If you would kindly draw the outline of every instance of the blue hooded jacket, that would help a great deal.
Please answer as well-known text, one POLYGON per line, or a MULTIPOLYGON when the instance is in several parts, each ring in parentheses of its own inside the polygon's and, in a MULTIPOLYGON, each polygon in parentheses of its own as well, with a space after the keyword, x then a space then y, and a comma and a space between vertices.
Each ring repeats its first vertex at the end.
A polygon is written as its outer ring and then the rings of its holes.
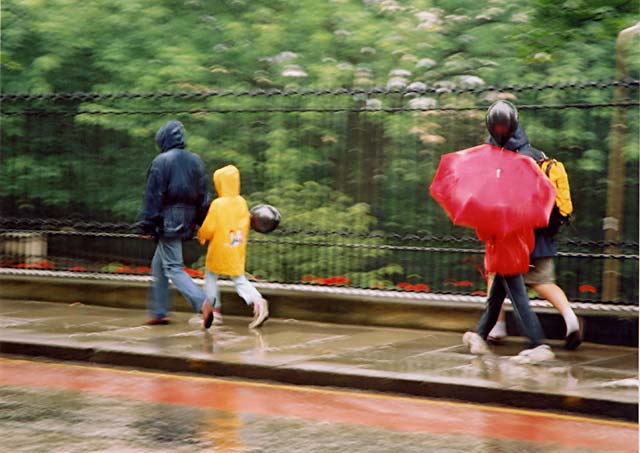
POLYGON ((184 126, 178 121, 173 120, 166 123, 156 134, 156 141, 161 153, 153 160, 148 171, 143 200, 143 208, 136 226, 139 232, 152 235, 159 239, 179 239, 184 240, 193 238, 198 225, 202 222, 207 211, 210 199, 207 187, 207 178, 203 161, 199 156, 184 149, 186 143, 184 126))
MULTIPOLYGON (((528 138, 522 126, 519 124, 514 134, 503 147, 504 148, 532 158, 536 163, 541 160, 547 158, 545 153, 531 146, 528 138)), ((536 258, 555 257, 557 254, 557 248, 554 237, 548 234, 545 228, 535 230, 535 246, 530 258, 536 258)), ((488 144, 499 146, 491 136, 488 144)))

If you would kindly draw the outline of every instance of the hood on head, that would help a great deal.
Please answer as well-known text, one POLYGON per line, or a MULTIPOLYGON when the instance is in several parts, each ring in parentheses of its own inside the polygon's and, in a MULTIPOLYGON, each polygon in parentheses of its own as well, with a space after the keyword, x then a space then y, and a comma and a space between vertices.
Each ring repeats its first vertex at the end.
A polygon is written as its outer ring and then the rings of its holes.
POLYGON ((485 123, 488 131, 499 146, 503 146, 513 135, 519 124, 519 117, 517 109, 512 103, 504 100, 500 100, 495 102, 488 108, 485 119, 485 123))
POLYGON ((215 171, 213 175, 213 182, 219 197, 232 196, 238 196, 240 193, 240 176, 239 171, 234 165, 228 165, 215 171))
POLYGON ((161 152, 165 152, 171 149, 178 148, 184 148, 186 142, 184 125, 179 121, 175 120, 171 120, 159 129, 156 135, 156 143, 161 152))
MULTIPOLYGON (((529 144, 529 140, 524 130, 519 123, 515 132, 511 138, 509 138, 507 142, 501 147, 513 151, 518 151, 522 147, 529 144)), ((500 147, 494 139, 494 138, 490 136, 489 140, 489 144, 500 147)))
MULTIPOLYGON (((530 145, 529 139, 521 125, 519 124, 513 136, 507 141, 503 147, 504 148, 532 158, 536 162, 547 158, 546 154, 530 145)), ((499 146, 491 136, 488 142, 492 145, 499 146)))

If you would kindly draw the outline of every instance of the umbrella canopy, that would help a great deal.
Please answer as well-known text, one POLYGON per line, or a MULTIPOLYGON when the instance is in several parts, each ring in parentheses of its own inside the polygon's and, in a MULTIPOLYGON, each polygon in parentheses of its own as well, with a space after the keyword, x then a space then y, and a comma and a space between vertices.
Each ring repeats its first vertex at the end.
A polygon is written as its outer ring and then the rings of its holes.
POLYGON ((556 191, 552 184, 531 158, 486 144, 464 150, 443 155, 430 189, 431 194, 451 218, 454 224, 478 229, 479 235, 501 238, 518 231, 529 228, 533 229, 546 226, 555 201, 556 191))

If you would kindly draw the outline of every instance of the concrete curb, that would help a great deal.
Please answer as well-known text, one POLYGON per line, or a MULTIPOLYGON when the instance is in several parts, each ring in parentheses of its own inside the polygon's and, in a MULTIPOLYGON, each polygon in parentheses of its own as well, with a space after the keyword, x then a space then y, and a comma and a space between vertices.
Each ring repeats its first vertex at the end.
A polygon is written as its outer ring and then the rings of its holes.
POLYGON ((343 370, 339 373, 330 370, 296 366, 271 366, 255 364, 246 364, 216 360, 173 357, 155 354, 128 352, 116 350, 98 349, 91 347, 84 348, 44 343, 0 340, 0 354, 44 357, 52 359, 141 368, 171 372, 185 372, 211 376, 266 380, 287 384, 334 387, 435 398, 549 411, 559 411, 601 417, 608 417, 638 422, 638 404, 626 402, 588 398, 566 395, 499 388, 481 387, 447 381, 412 380, 402 376, 394 376, 388 372, 364 371, 357 373, 348 373, 343 370))

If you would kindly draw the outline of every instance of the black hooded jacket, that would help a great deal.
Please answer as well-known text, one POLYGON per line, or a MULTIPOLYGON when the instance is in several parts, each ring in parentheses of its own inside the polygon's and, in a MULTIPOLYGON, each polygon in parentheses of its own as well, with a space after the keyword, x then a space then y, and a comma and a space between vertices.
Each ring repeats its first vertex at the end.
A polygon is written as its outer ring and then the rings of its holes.
MULTIPOLYGON (((506 143, 502 148, 530 157, 536 162, 547 158, 545 153, 531 146, 528 138, 522 126, 519 124, 514 134, 506 143)), ((557 247, 553 235, 547 234, 546 228, 535 230, 535 246, 530 258, 536 258, 553 257, 557 255, 557 247)), ((489 137, 489 144, 500 147, 492 137, 489 137)))
POLYGON ((178 121, 173 120, 166 123, 156 134, 156 142, 161 152, 152 162, 148 171, 146 187, 144 192, 143 207, 139 222, 135 225, 140 233, 152 235, 159 239, 179 239, 184 240, 193 238, 197 226, 202 222, 207 211, 210 198, 207 188, 207 178, 203 161, 199 156, 184 149, 186 141, 183 125, 178 121))
MULTIPOLYGON (((514 134, 506 143, 502 148, 513 151, 532 158, 536 162, 546 158, 546 154, 530 145, 530 142, 522 126, 519 124, 514 134)), ((489 139, 489 144, 500 147, 491 136, 489 139)))

